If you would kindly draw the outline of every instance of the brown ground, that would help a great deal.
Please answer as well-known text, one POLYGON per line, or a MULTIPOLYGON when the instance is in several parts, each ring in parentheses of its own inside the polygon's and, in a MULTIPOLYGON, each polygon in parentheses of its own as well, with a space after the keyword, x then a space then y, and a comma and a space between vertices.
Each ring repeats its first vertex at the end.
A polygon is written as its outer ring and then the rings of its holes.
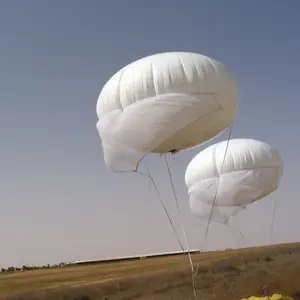
MULTIPOLYGON (((188 267, 187 256, 176 256, 165 258, 157 258, 127 262, 111 263, 88 266, 76 266, 57 269, 38 270, 15 273, 6 273, 0 274, 0 299, 21 300, 104 300, 128 300, 139 299, 143 300, 154 299, 169 299, 176 300, 193 299, 191 279, 191 273, 188 267)), ((296 243, 269 247, 251 248, 245 250, 216 252, 193 255, 193 262, 198 265, 197 285, 199 300, 235 300, 252 295, 260 295, 262 286, 267 285, 271 294, 276 292, 288 294, 300 299, 300 278, 300 243, 296 243)))

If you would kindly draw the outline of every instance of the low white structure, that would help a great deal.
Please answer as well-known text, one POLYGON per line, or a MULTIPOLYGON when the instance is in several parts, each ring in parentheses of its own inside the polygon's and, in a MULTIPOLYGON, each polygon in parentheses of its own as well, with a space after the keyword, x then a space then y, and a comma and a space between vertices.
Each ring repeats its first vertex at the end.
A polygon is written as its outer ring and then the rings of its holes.
MULTIPOLYGON (((148 254, 131 256, 121 257, 107 258, 101 259, 87 260, 83 260, 75 261, 67 263, 67 265, 85 265, 92 264, 111 263, 125 261, 133 260, 146 259, 151 258, 166 257, 170 256, 183 255, 188 253, 188 251, 183 252, 181 251, 172 251, 174 252, 169 252, 152 254, 148 254)), ((200 250, 190 250, 191 255, 192 254, 196 254, 200 253, 200 250)))

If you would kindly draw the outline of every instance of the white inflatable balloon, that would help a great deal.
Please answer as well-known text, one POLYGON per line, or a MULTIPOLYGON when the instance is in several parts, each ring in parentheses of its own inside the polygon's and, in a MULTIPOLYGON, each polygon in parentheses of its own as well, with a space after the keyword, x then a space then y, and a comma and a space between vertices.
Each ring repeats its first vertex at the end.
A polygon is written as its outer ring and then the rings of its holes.
POLYGON ((274 191, 278 186, 283 173, 283 162, 279 152, 264 142, 251 139, 233 139, 229 141, 224 141, 213 145, 205 149, 195 156, 186 169, 185 177, 185 181, 188 188, 190 207, 193 214, 203 218, 209 218, 214 201, 215 203, 212 217, 217 222, 224 222, 237 213, 243 208, 249 204, 260 199, 274 191), (226 155, 224 160, 225 151, 226 155))
POLYGON ((199 54, 180 52, 171 52, 149 56, 136 61, 124 67, 107 82, 100 93, 97 104, 97 111, 98 119, 97 128, 102 141, 105 162, 108 169, 116 171, 132 171, 136 170, 141 159, 149 153, 165 153, 179 151, 197 146, 217 136, 233 122, 237 111, 239 98, 239 91, 237 83, 227 68, 218 61, 199 54))

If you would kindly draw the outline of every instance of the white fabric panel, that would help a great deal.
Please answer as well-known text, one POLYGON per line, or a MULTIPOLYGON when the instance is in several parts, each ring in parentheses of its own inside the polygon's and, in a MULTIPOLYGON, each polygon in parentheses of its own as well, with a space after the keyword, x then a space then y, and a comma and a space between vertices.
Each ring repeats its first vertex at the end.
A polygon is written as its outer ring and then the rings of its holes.
POLYGON ((199 202, 197 198, 190 198, 189 205, 190 203, 190 208, 193 215, 200 218, 207 220, 209 221, 212 208, 213 208, 213 211, 211 217, 211 221, 213 222, 225 224, 229 221, 230 218, 236 215, 246 207, 242 206, 222 207, 220 207, 216 205, 208 204, 200 201, 199 202))
POLYGON ((104 86, 98 98, 97 107, 97 114, 99 119, 108 113, 117 110, 123 109, 131 104, 151 97, 171 93, 182 93, 191 95, 198 94, 213 94, 219 97, 220 105, 223 107, 232 106, 237 107, 239 96, 239 89, 236 81, 229 70, 221 63, 211 58, 196 53, 180 52, 168 52, 156 54, 142 58, 127 65, 110 78, 104 86))
MULTIPOLYGON (((176 133, 176 132, 195 120, 202 117, 212 114, 221 109, 212 95, 194 96, 194 97, 182 94, 169 94, 151 98, 143 101, 134 103, 123 110, 114 111, 104 117, 98 122, 97 127, 101 138, 104 155, 104 159, 108 169, 121 171, 136 170, 138 163, 144 155, 150 152, 176 133)), ((182 140, 178 139, 169 145, 165 144, 171 152, 178 145, 182 145, 186 144, 187 148, 190 140, 190 136, 184 135, 182 140)), ((207 128, 199 128, 202 132, 203 143, 207 136, 204 130, 210 131, 209 122, 207 128)))
POLYGON ((219 206, 236 206, 249 204, 274 191, 279 183, 280 177, 278 168, 257 168, 259 169, 239 171, 223 174, 218 177, 202 180, 200 181, 189 189, 189 197, 194 203, 198 199, 202 202, 212 204, 216 196, 215 204, 219 206))

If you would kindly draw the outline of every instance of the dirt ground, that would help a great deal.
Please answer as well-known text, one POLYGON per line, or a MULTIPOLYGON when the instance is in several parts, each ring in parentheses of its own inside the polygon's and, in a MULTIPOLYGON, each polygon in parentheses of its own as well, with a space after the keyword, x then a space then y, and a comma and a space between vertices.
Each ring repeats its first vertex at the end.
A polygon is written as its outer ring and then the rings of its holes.
MULTIPOLYGON (((175 300, 194 299, 192 285, 191 272, 188 266, 188 259, 186 255, 163 258, 157 258, 115 263, 109 263, 87 266, 77 266, 54 269, 37 270, 13 273, 0 273, 0 299, 21 300, 129 300, 171 299, 175 300)), ((267 286, 270 293, 283 293, 292 296, 296 299, 300 299, 300 243, 253 248, 241 250, 223 251, 198 254, 193 255, 193 261, 197 269, 196 285, 199 300, 236 300, 253 295, 261 295, 263 285, 267 286)))

